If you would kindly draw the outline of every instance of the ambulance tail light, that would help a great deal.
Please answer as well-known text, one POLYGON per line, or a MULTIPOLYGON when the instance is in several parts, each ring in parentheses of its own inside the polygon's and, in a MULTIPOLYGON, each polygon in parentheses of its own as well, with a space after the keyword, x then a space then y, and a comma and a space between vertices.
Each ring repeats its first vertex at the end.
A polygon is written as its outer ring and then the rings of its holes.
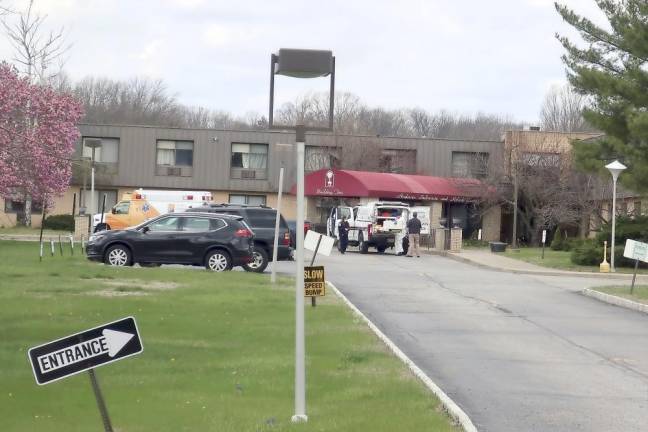
POLYGON ((368 234, 368 240, 370 240, 373 234, 373 227, 371 223, 370 222, 367 226, 368 234))
POLYGON ((193 200, 194 196, 193 198, 193 195, 187 195, 182 198, 185 200, 193 200))
POLYGON ((141 194, 135 194, 135 198, 136 200, 140 200, 143 199, 141 194))
POLYGON ((290 232, 288 231, 287 230, 284 234, 282 241, 282 245, 286 246, 290 246, 291 240, 290 232))

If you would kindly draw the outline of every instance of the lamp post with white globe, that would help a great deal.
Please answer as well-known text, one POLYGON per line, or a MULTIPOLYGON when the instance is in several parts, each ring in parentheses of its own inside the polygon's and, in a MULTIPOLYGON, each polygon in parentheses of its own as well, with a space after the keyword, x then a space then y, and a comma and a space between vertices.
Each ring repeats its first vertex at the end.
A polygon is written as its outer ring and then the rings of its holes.
POLYGON ((611 241, 610 270, 611 272, 615 272, 615 233, 616 211, 616 191, 617 181, 619 176, 621 172, 628 168, 617 160, 604 166, 610 171, 613 178, 613 196, 611 213, 612 213, 611 241))

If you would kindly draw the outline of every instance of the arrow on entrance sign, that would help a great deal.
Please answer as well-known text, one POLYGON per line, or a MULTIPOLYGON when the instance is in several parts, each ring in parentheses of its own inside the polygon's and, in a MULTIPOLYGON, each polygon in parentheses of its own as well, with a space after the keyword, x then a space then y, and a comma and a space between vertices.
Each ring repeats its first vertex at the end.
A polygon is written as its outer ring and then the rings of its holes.
POLYGON ((37 383, 44 384, 105 364, 140 353, 143 349, 139 336, 134 318, 130 317, 110 323, 33 348, 29 350, 29 356, 37 383))

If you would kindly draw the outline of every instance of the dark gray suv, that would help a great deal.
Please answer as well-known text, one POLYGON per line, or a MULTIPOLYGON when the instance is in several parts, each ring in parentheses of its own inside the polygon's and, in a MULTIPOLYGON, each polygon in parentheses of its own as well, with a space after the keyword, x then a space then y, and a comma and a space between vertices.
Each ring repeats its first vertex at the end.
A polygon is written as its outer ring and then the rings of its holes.
MULTIPOLYGON (((211 204, 185 210, 188 212, 205 212, 241 216, 254 232, 253 262, 243 266, 244 270, 256 272, 263 272, 272 258, 272 254, 274 239, 274 232, 276 213, 276 209, 265 206, 252 206, 237 204, 211 204)), ((280 218, 278 249, 278 260, 288 260, 292 257, 291 236, 289 226, 281 215, 280 218)))

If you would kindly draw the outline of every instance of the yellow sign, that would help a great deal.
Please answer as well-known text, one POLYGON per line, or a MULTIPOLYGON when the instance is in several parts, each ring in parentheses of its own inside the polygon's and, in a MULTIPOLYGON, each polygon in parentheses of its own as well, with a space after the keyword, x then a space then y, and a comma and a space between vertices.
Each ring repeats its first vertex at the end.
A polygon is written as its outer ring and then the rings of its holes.
POLYGON ((304 279, 305 295, 306 297, 325 296, 325 286, 324 266, 315 266, 311 267, 304 267, 304 279))

